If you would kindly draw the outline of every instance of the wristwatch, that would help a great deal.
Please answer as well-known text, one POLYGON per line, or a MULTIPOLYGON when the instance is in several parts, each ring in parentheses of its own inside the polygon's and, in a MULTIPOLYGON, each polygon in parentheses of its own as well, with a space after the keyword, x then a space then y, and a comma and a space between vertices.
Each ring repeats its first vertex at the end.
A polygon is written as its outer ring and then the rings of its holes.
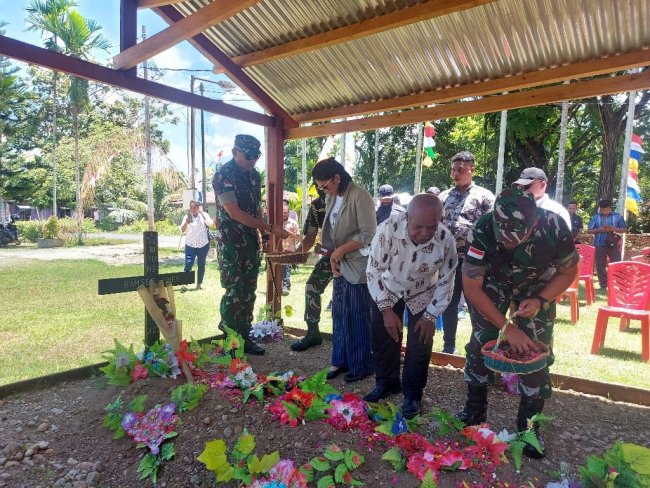
POLYGON ((532 298, 539 300, 540 304, 540 309, 544 311, 548 311, 550 307, 550 303, 547 299, 540 295, 537 295, 532 298))

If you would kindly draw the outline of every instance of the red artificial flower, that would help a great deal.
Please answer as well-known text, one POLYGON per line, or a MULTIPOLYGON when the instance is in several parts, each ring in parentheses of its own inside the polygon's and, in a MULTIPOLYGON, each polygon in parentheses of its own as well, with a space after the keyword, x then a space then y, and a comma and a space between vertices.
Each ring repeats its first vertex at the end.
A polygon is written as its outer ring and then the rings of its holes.
POLYGON ((177 358, 180 366, 185 360, 189 364, 193 364, 198 356, 198 353, 193 353, 189 352, 189 345, 187 340, 183 340, 180 344, 180 350, 175 353, 177 358))
POLYGON ((248 363, 247 363, 241 359, 237 358, 235 358, 231 360, 230 367, 230 373, 235 375, 240 372, 245 370, 249 367, 248 363))

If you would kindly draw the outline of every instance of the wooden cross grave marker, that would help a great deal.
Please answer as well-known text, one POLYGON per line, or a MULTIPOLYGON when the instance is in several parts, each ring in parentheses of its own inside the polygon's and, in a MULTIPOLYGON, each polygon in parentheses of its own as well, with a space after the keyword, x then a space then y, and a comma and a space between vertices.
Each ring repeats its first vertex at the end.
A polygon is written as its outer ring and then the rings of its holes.
MULTIPOLYGON (((175 286, 177 285, 192 284, 195 282, 195 271, 181 272, 159 274, 158 249, 158 239, 157 232, 149 231, 143 232, 144 256, 144 276, 127 277, 123 278, 103 279, 98 281, 98 294, 103 295, 137 291, 138 287, 142 285, 149 286, 150 280, 168 282, 175 286)), ((160 338, 160 332, 158 327, 145 308, 145 345, 150 346, 160 338)))

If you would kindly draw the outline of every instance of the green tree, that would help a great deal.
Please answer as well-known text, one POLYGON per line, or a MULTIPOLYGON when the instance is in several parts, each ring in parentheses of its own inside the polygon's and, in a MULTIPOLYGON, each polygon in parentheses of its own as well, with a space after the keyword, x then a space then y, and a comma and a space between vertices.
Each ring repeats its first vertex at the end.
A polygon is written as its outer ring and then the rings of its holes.
MULTIPOLYGON (((63 21, 60 30, 59 35, 64 47, 64 53, 73 57, 87 60, 91 59, 92 52, 98 49, 107 50, 110 46, 108 40, 99 32, 101 28, 95 21, 86 19, 75 10, 69 10, 63 21)), ((75 173, 76 203, 78 226, 78 242, 82 244, 82 227, 83 211, 81 203, 80 167, 79 156, 79 112, 87 110, 90 105, 88 89, 88 80, 76 77, 72 77, 67 94, 69 102, 69 108, 73 118, 75 149, 75 173)))
MULTIPOLYGON (((42 35, 47 36, 44 43, 46 48, 53 51, 61 52, 61 47, 59 44, 59 38, 66 14, 72 8, 76 6, 76 2, 72 0, 32 0, 30 4, 26 10, 28 15, 27 18, 28 30, 36 31, 40 31, 42 35)), ((54 70, 52 80, 52 97, 53 101, 52 126, 52 150, 53 194, 52 198, 53 204, 53 213, 57 215, 57 171, 56 164, 57 112, 56 108, 58 72, 54 70)))

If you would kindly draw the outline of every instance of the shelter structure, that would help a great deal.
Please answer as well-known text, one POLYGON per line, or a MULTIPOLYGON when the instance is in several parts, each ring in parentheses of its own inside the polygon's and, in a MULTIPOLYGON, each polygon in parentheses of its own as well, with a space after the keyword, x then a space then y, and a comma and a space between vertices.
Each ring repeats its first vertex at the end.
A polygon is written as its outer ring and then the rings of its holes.
MULTIPOLYGON (((511 109, 650 88, 650 71, 629 72, 633 69, 650 65, 650 0, 213 0, 121 0, 121 26, 120 53, 114 58, 112 67, 103 67, 0 36, 0 54, 9 57, 180 104, 264 126, 267 132, 267 194, 270 222, 281 222, 284 140, 363 130, 511 109), (137 77, 136 65, 186 39, 215 65, 215 71, 225 73, 263 108, 265 113, 254 112, 137 77), (170 26, 137 44, 137 9, 154 9, 170 26)), ((278 308, 280 297, 274 296, 272 283, 268 283, 268 294, 278 308)))

